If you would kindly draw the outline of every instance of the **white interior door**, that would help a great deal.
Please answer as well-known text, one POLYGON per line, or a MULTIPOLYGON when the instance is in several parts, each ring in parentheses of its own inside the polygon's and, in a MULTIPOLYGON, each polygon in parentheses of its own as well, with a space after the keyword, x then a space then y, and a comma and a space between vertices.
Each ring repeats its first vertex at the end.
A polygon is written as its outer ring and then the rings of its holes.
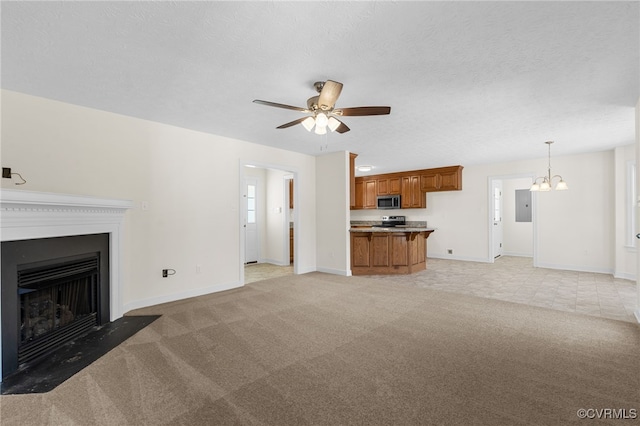
POLYGON ((258 235, 257 228, 258 224, 257 199, 257 180, 253 178, 247 178, 245 181, 245 225, 245 263, 254 263, 258 261, 258 235))
POLYGON ((493 257, 496 258, 502 255, 503 251, 503 234, 502 211, 503 208, 502 203, 502 181, 498 180, 493 180, 492 183, 493 205, 493 224, 492 228, 493 246, 493 257))

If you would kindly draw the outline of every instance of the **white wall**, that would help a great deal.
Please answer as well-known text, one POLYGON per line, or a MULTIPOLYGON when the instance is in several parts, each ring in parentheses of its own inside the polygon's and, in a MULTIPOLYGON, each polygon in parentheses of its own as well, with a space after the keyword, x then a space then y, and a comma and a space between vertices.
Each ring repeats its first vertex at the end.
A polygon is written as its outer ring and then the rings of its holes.
POLYGON ((266 194, 266 251, 263 261, 279 265, 290 265, 289 257, 288 246, 284 244, 288 240, 289 228, 287 211, 289 206, 285 204, 285 176, 291 173, 278 170, 267 170, 266 194))
MULTIPOLYGON (((635 129, 636 165, 640 166, 640 97, 635 105, 635 129)), ((639 323, 640 321, 640 274, 636 273, 636 283, 638 298, 637 296, 635 315, 639 323)), ((638 232, 640 224, 640 195, 636 192, 636 232, 638 232)), ((636 173, 636 189, 640 192, 640 173, 636 173)), ((637 251, 637 255, 636 259, 637 265, 640 265, 640 251, 637 251)))
POLYGON ((635 197, 631 195, 629 191, 630 181, 630 173, 629 169, 635 162, 635 155, 636 148, 634 143, 630 145, 619 147, 614 150, 615 164, 615 185, 614 190, 615 206, 615 261, 614 274, 616 277, 634 280, 636 279, 636 240, 633 236, 636 231, 630 227, 630 217, 636 213, 634 212, 635 197))
POLYGON ((27 190, 79 194, 133 200, 136 208, 128 212, 125 219, 123 295, 126 310, 233 287, 240 285, 240 210, 241 202, 240 165, 252 162, 268 163, 276 168, 295 171, 299 188, 296 206, 302 218, 297 225, 298 251, 297 266, 299 273, 316 270, 316 184, 315 157, 246 142, 2 90, 2 165, 22 174, 29 183, 16 188, 11 180, 3 179, 2 186, 27 190), (178 273, 170 278, 161 278, 162 268, 174 268, 178 273), (141 200, 149 203, 149 210, 140 210, 141 200), (201 273, 196 274, 196 264, 201 265, 201 273))
POLYGON ((349 248, 350 244, 349 235, 350 222, 349 207, 349 152, 343 151, 317 157, 317 172, 316 176, 317 198, 317 235, 318 241, 317 266, 319 271, 345 275, 350 275, 350 253, 349 248))
POLYGON ((502 223, 503 225, 503 255, 533 257, 533 222, 516 222, 515 195, 515 191, 523 189, 528 190, 532 183, 531 179, 521 178, 517 179, 502 179, 503 207, 502 223))

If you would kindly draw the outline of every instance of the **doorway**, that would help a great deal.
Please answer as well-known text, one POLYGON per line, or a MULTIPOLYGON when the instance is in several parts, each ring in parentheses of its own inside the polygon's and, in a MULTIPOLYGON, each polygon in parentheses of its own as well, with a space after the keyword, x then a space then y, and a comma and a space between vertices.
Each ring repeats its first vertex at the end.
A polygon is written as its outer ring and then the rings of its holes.
POLYGON ((297 185, 293 184, 298 173, 277 166, 253 164, 241 164, 240 235, 240 283, 243 284, 269 278, 297 273, 291 261, 299 252, 296 242, 297 236, 295 231, 297 214, 294 208, 296 199, 297 185))
POLYGON ((532 257, 533 265, 537 265, 536 255, 537 239, 537 232, 535 218, 535 192, 526 204, 526 208, 530 209, 527 215, 523 216, 520 210, 521 196, 523 192, 527 192, 533 180, 533 174, 491 176, 488 180, 488 256, 487 261, 491 263, 503 256, 532 257))
POLYGON ((502 217, 503 213, 502 186, 502 180, 494 180, 492 183, 492 189, 491 189, 493 200, 492 208, 493 214, 493 224, 492 228, 493 248, 492 257, 495 259, 503 255, 503 228, 502 217))

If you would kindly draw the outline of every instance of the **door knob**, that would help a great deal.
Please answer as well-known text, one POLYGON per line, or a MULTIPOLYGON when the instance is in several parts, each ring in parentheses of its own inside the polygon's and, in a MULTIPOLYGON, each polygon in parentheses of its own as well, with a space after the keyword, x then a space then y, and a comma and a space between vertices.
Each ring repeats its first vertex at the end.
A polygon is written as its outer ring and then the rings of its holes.
POLYGON ((636 238, 639 239, 640 239, 640 233, 638 233, 637 235, 636 233, 636 238))

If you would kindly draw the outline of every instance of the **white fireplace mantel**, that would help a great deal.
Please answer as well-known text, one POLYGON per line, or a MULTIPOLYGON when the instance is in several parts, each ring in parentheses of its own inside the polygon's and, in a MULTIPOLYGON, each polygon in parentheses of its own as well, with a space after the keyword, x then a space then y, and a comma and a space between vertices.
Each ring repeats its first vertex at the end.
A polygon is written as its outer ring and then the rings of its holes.
MULTIPOLYGON (((110 320, 113 321, 123 316, 122 292, 121 247, 123 236, 123 223, 126 210, 133 207, 132 201, 127 200, 99 198, 86 196, 17 190, 3 189, 0 192, 0 233, 1 241, 10 241, 104 233, 109 233, 110 253, 109 257, 110 273, 110 320)), ((0 381, 2 376, 0 359, 0 381)))

